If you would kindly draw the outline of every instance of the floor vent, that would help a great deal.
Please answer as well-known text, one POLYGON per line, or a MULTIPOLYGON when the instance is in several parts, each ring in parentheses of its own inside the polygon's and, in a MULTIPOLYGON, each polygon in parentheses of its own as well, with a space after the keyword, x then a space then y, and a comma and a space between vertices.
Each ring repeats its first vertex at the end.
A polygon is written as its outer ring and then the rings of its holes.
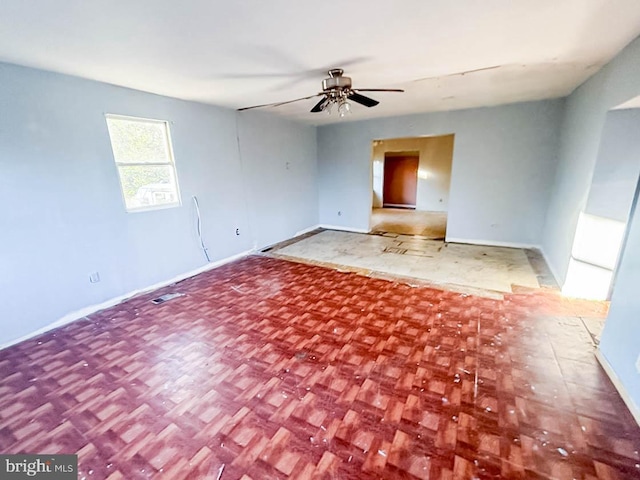
POLYGON ((169 293, 164 295, 163 295, 152 300, 150 301, 153 303, 157 305, 161 304, 178 297, 184 296, 184 294, 180 293, 169 293))

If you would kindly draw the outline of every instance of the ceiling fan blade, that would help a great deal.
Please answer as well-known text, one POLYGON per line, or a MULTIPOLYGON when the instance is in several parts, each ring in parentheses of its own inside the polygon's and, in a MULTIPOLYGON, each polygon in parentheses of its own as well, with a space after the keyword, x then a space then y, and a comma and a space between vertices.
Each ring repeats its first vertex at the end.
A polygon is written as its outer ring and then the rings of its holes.
POLYGON ((266 107, 275 107, 304 100, 314 98, 320 95, 324 95, 322 92, 317 94, 313 95, 292 100, 288 101, 267 104, 258 105, 247 107, 240 108, 236 111, 243 111, 251 109, 266 107))
POLYGON ((326 96, 318 102, 310 111, 310 112, 315 113, 323 111, 329 99, 326 96))
POLYGON ((379 102, 363 95, 361 95, 353 91, 351 91, 351 92, 347 98, 355 102, 363 105, 367 107, 373 107, 379 104, 379 102))
POLYGON ((401 93, 405 91, 401 89, 363 89, 357 88, 359 89, 352 89, 355 91, 374 92, 399 92, 401 93))

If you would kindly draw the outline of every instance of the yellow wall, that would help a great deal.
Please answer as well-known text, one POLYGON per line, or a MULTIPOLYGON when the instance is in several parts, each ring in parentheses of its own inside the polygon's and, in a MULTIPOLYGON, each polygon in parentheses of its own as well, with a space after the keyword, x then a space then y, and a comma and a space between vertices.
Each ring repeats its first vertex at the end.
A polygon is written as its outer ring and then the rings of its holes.
POLYGON ((418 178, 416 209, 424 211, 439 211, 444 212, 448 211, 449 188, 450 183, 453 153, 454 134, 441 136, 405 138, 378 140, 374 141, 373 148, 373 208, 382 207, 382 197, 384 162, 385 153, 392 152, 418 151, 420 158, 418 178))

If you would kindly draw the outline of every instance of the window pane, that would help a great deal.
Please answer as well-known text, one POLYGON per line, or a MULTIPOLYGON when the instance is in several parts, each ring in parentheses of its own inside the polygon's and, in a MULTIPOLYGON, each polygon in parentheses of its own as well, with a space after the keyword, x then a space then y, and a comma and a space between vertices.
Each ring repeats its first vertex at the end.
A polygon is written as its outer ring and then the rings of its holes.
POLYGON ((168 150, 167 128, 164 122, 148 122, 108 117, 107 120, 115 161, 119 163, 167 163, 171 162, 168 150))
POLYGON ((114 157, 119 173, 121 187, 127 211, 147 209, 166 206, 180 206, 180 199, 170 142, 168 124, 164 121, 106 115, 106 119, 114 157))
POLYGON ((130 166, 118 166, 122 188, 127 210, 132 210, 179 203, 179 199, 172 165, 163 166, 147 165, 134 165, 130 166))

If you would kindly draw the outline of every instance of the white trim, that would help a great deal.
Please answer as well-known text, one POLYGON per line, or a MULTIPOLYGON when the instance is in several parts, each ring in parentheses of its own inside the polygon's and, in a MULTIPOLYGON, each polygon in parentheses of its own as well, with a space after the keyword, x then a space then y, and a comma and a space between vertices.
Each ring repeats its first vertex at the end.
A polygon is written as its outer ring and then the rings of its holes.
POLYGON ((320 225, 317 224, 297 232, 292 236, 276 242, 260 247, 257 246, 257 243, 254 242, 254 251, 259 251, 263 252, 267 250, 271 250, 275 246, 283 242, 290 241, 300 236, 318 229, 321 228, 320 225))
POLYGON ((599 348, 595 351, 595 356, 618 392, 634 418, 637 424, 640 426, 640 409, 629 394, 613 368, 599 348))
POLYGON ((513 248, 535 249, 542 250, 540 245, 515 242, 507 242, 488 240, 463 239, 459 238, 449 237, 447 236, 444 242, 451 243, 458 243, 475 245, 486 246, 491 246, 513 248))
POLYGON ((118 114, 104 113, 105 118, 111 118, 129 121, 136 121, 142 123, 147 123, 151 122, 158 123, 168 123, 167 120, 156 119, 150 118, 140 117, 125 115, 118 114))
POLYGON ((368 233, 371 231, 368 229, 362 229, 343 226, 339 226, 323 224, 321 224, 317 227, 319 228, 342 231, 357 233, 368 233))
POLYGON ((203 266, 185 273, 180 274, 170 279, 112 298, 101 303, 85 307, 67 314, 56 321, 16 339, 8 341, 0 346, 1 350, 34 337, 51 330, 65 325, 81 319, 96 312, 119 304, 137 295, 155 290, 194 276, 204 272, 234 261, 255 252, 251 249, 229 257, 206 264, 203 266))
POLYGON ((322 227, 318 224, 311 226, 300 231, 296 232, 293 238, 297 237, 304 234, 311 232, 317 229, 321 228, 322 227))
POLYGON ((384 203, 383 201, 383 207, 381 208, 395 208, 412 209, 416 209, 416 205, 414 204, 402 204, 384 203))

